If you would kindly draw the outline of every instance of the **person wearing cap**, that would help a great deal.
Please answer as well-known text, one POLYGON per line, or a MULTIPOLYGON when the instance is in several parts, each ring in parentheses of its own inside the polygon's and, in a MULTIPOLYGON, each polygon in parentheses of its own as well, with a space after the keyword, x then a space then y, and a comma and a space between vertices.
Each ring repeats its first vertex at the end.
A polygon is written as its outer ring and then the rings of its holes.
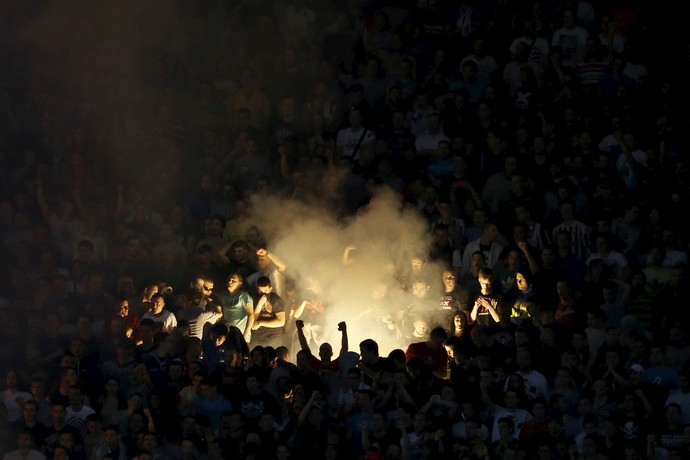
POLYGON ((661 385, 668 389, 674 389, 678 388, 678 370, 668 365, 666 361, 666 357, 663 346, 658 343, 653 343, 650 349, 649 360, 649 364, 645 369, 643 378, 644 380, 652 383, 661 385))
POLYGON ((653 375, 649 371, 649 366, 644 366, 639 363, 634 363, 629 366, 629 388, 641 389, 654 408, 662 408, 666 399, 669 394, 669 387, 659 382, 656 382, 647 376, 653 375))
MULTIPOLYGON (((667 390, 662 388, 659 386, 651 383, 644 380, 645 368, 644 366, 638 363, 633 363, 628 367, 629 384, 624 388, 639 388, 649 397, 651 401, 657 401, 661 404, 662 403, 661 396, 666 397, 667 390)), ((655 407, 664 407, 661 405, 655 405, 655 407)))
POLYGON ((645 370, 643 366, 639 364, 632 364, 629 369, 630 372, 632 373, 641 374, 639 375, 644 374, 645 370))

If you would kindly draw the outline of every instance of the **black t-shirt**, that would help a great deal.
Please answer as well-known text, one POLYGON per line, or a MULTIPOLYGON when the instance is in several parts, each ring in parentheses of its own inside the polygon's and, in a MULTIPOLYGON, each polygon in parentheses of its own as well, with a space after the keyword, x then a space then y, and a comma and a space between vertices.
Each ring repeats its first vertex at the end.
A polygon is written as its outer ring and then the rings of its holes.
POLYGON ((299 369, 295 369, 290 372, 289 377, 290 387, 294 389, 296 385, 301 384, 305 391, 307 397, 308 399, 313 391, 324 391, 326 388, 319 375, 311 369, 302 373, 299 369))
MULTIPOLYGON (((264 346, 271 346, 276 347, 282 344, 283 327, 267 327, 259 325, 258 329, 252 331, 252 343, 257 343, 264 346)), ((285 301, 277 294, 272 292, 267 295, 267 302, 263 304, 259 313, 255 313, 256 321, 269 321, 276 318, 277 313, 285 312, 285 301)), ((262 296, 255 298, 255 310, 262 296)))
POLYGON ((244 417, 246 423, 255 427, 260 417, 264 413, 271 413, 277 416, 279 412, 279 405, 277 400, 267 391, 261 390, 258 394, 250 395, 247 391, 243 392, 242 397, 238 400, 239 410, 244 417))
MULTIPOLYGON (((477 310, 476 324, 483 325, 489 327, 496 323, 496 322, 491 315, 489 309, 482 305, 477 310)), ((480 294, 475 301, 481 298, 486 302, 490 303, 498 312, 499 310, 499 305, 502 300, 501 294, 493 293, 489 295, 480 294)), ((473 304, 472 308, 475 306, 473 304)))
POLYGON ((640 448, 644 448, 646 445, 646 435, 649 431, 650 426, 647 420, 642 413, 640 408, 632 414, 628 414, 622 409, 614 412, 613 417, 618 428, 618 434, 623 441, 630 444, 634 444, 640 448))
MULTIPOLYGON (((378 360, 373 363, 367 365, 374 373, 378 374, 384 372, 392 372, 395 367, 393 360, 387 357, 379 357, 378 360)), ((363 375, 364 379, 364 383, 370 386, 374 384, 374 379, 365 373, 363 375)))

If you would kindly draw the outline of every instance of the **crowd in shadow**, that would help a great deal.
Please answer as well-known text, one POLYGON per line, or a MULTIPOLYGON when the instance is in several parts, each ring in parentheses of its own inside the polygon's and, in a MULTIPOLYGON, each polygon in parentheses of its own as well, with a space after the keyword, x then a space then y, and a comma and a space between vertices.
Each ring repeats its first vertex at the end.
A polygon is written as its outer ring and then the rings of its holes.
POLYGON ((337 0, 332 2, 215 0, 113 5, 30 3, 3 5, 6 26, 0 35, 0 310, 0 369, 5 381, 0 408, 0 452, 6 460, 113 460, 320 459, 663 460, 690 458, 690 346, 684 312, 688 254, 687 90, 679 69, 689 61, 683 21, 674 1, 337 0))

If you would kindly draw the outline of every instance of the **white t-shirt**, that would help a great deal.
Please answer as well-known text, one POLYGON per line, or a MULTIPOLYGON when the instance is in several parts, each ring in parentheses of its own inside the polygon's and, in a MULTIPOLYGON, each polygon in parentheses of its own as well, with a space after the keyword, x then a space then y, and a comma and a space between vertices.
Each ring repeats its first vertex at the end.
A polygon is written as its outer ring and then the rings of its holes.
POLYGON ((573 67, 580 63, 584 60, 586 44, 589 34, 583 27, 578 26, 574 26, 570 28, 561 27, 554 32, 551 43, 552 47, 558 46, 562 49, 564 54, 562 64, 565 66, 573 67))
POLYGON ((75 411, 70 405, 66 409, 66 417, 65 419, 66 425, 72 427, 76 429, 80 432, 82 436, 86 435, 88 431, 86 424, 86 418, 90 415, 95 413, 95 410, 88 406, 84 405, 79 411, 75 411))
POLYGON ((155 322, 162 323, 163 327, 163 331, 167 332, 171 332, 173 328, 177 327, 177 320, 174 314, 169 311, 164 309, 158 316, 154 315, 151 311, 148 311, 142 315, 141 319, 147 318, 151 319, 155 322))
POLYGON ((493 419, 493 426, 491 436, 491 443, 499 439, 498 420, 503 417, 510 417, 513 419, 515 428, 513 435, 514 439, 518 439, 520 435, 522 424, 527 421, 532 419, 534 417, 527 410, 518 408, 512 409, 501 407, 497 407, 493 419))
POLYGON ((35 399, 30 393, 26 392, 8 389, 0 393, 1 400, 7 409, 7 422, 15 422, 21 419, 22 413, 22 407, 15 399, 20 398, 26 401, 35 399))
POLYGON ((362 127, 355 131, 348 127, 339 130, 336 137, 336 146, 341 152, 342 158, 355 161, 359 159, 361 150, 364 146, 371 145, 376 141, 376 134, 367 128, 359 148, 356 150, 357 145, 362 134, 366 128, 362 127))
POLYGON ((612 251, 605 257, 600 254, 602 253, 594 253, 590 255, 586 261, 587 266, 592 260, 601 259, 606 267, 613 271, 616 278, 620 279, 624 279, 625 275, 625 270, 628 265, 628 261, 624 255, 616 251, 612 251))

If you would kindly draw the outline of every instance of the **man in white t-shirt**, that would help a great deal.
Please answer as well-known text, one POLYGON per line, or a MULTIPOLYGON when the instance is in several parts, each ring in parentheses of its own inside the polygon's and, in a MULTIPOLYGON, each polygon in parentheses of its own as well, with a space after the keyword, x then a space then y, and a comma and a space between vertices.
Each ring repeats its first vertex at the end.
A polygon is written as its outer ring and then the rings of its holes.
POLYGON ((151 298, 151 309, 142 315, 142 320, 148 318, 161 325, 161 332, 171 332, 177 325, 177 319, 171 311, 165 309, 165 299, 162 293, 156 293, 151 298))
POLYGON ((551 42, 551 47, 559 47, 563 52, 563 58, 562 65, 566 67, 575 67, 584 60, 586 45, 589 34, 586 29, 576 24, 577 20, 576 11, 571 7, 563 8, 563 25, 554 31, 551 42))
POLYGON ((95 413, 94 409, 84 404, 84 399, 85 397, 82 386, 75 384, 70 387, 69 396, 70 405, 66 409, 66 417, 65 421, 67 426, 71 427, 78 431, 83 438, 88 432, 86 422, 86 418, 91 414, 95 413))
POLYGON ((13 370, 9 370, 6 375, 6 389, 0 393, 0 402, 4 404, 7 410, 7 422, 15 422, 21 419, 23 402, 24 402, 34 398, 29 392, 21 391, 18 387, 18 378, 16 372, 13 370))
POLYGON ((358 162, 362 148, 371 148, 376 140, 376 136, 374 132, 363 125, 363 117, 360 109, 351 109, 348 115, 348 119, 350 126, 342 128, 336 133, 336 153, 343 159, 358 162))
POLYGON ((627 258, 621 253, 612 248, 612 244, 609 235, 602 233, 598 233, 595 237, 595 251, 590 255, 586 261, 587 266, 592 261, 596 259, 601 259, 612 277, 619 280, 626 281, 630 275, 630 267, 627 258))

